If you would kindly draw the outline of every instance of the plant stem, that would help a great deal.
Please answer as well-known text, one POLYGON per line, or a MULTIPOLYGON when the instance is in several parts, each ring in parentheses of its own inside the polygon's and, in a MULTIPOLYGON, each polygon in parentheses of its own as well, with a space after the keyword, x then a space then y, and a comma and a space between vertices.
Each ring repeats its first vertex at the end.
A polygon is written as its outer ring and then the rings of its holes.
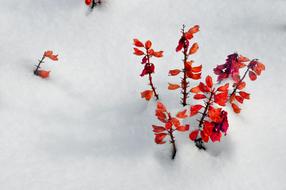
POLYGON ((184 56, 183 63, 184 63, 183 76, 181 83, 182 92, 183 96, 182 98, 182 102, 181 102, 183 106, 186 106, 187 104, 188 93, 187 90, 188 85, 186 69, 185 65, 187 61, 188 57, 187 53, 188 47, 186 43, 185 42, 186 39, 185 38, 184 26, 185 27, 183 24, 182 34, 183 32, 183 37, 182 37, 184 40, 183 52, 184 56))
MULTIPOLYGON (((156 97, 156 100, 160 99, 159 98, 159 96, 157 92, 156 93, 156 88, 154 86, 152 78, 152 74, 150 73, 148 73, 149 79, 149 84, 151 87, 155 97, 156 97)), ((148 64, 149 67, 151 65, 150 61, 150 57, 148 53, 148 50, 147 53, 147 63, 145 64, 148 64)))
POLYGON ((37 75, 39 69, 41 64, 42 64, 45 58, 45 55, 43 55, 36 68, 34 71, 34 74, 37 75))
MULTIPOLYGON (((199 122, 199 126, 198 126, 200 130, 202 129, 204 120, 207 115, 207 112, 211 104, 212 100, 212 98, 214 95, 215 94, 214 91, 212 91, 210 96, 207 102, 201 118, 199 122)), ((202 138, 200 137, 201 138, 197 138, 195 141, 196 146, 200 149, 206 150, 206 149, 203 144, 202 138)))
MULTIPOLYGON (((173 161, 176 155, 177 150, 175 142, 175 138, 173 134, 174 130, 171 128, 172 129, 168 130, 169 135, 171 139, 170 141, 172 144, 172 157, 171 157, 173 161)), ((170 113, 168 113, 169 120, 171 120, 172 119, 170 113)))
POLYGON ((229 97, 231 97, 235 94, 237 90, 239 85, 240 85, 241 81, 242 83, 247 74, 250 69, 249 65, 243 76, 236 85, 233 91, 232 92, 229 97))

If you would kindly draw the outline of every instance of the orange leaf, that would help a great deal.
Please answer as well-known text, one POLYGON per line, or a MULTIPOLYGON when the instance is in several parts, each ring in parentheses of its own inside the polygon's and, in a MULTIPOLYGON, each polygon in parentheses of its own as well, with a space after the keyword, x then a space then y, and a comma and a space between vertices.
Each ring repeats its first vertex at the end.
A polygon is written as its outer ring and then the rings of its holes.
POLYGON ((36 74, 42 78, 48 78, 50 73, 50 71, 40 70, 38 70, 36 74))
POLYGON ((189 136, 189 138, 193 141, 195 141, 198 135, 199 131, 200 130, 195 130, 191 132, 189 136))
POLYGON ((192 88, 191 87, 190 92, 194 93, 198 93, 201 92, 200 88, 201 87, 197 86, 192 88))
POLYGON ((238 57, 238 61, 241 62, 246 62, 250 61, 248 58, 241 55, 238 57))
POLYGON ((232 107, 234 112, 238 114, 238 112, 239 114, 241 110, 236 104, 232 103, 231 105, 232 107))
POLYGON ((190 112, 190 117, 196 115, 199 111, 202 107, 203 109, 203 106, 198 104, 198 105, 191 106, 190 110, 191 114, 190 112))
POLYGON ((164 104, 159 101, 157 103, 157 110, 161 110, 163 112, 167 112, 167 110, 164 104))
POLYGON ((177 118, 172 118, 171 121, 174 126, 177 127, 181 125, 180 122, 177 118))
POLYGON ((58 55, 54 55, 53 53, 54 52, 49 50, 44 52, 44 56, 49 58, 54 61, 58 61, 58 55))
POLYGON ((199 25, 196 25, 192 27, 188 30, 188 34, 189 33, 193 34, 198 32, 199 30, 199 25))
POLYGON ((229 83, 228 83, 224 85, 219 87, 217 90, 222 92, 227 91, 228 91, 229 83))
POLYGON ((255 73, 251 71, 249 71, 249 78, 253 81, 257 79, 257 77, 255 73))
POLYGON ((151 90, 146 90, 142 92, 141 93, 141 97, 144 98, 148 101, 152 98, 153 94, 153 91, 151 90))
POLYGON ((148 39, 145 43, 145 47, 146 49, 150 49, 152 45, 152 42, 149 40, 148 39))
POLYGON ((182 132, 188 131, 189 129, 189 125, 187 124, 188 125, 183 125, 176 127, 176 130, 182 132))
POLYGON ((208 75, 205 80, 206 81, 206 85, 210 88, 212 88, 213 84, 213 82, 211 76, 208 75))
POLYGON ((198 44, 196 43, 194 43, 190 49, 189 51, 189 55, 196 53, 199 48, 198 44))
POLYGON ((142 42, 137 39, 133 39, 134 44, 133 42, 133 44, 138 47, 144 47, 144 44, 142 42))
POLYGON ((201 72, 202 68, 202 65, 198 65, 200 66, 192 67, 191 71, 197 73, 197 72, 201 72))
POLYGON ((154 134, 155 133, 159 133, 162 132, 166 130, 164 127, 160 126, 152 125, 153 129, 154 134))
POLYGON ((220 116, 221 112, 221 108, 216 108, 218 109, 211 107, 210 107, 208 111, 208 115, 211 120, 215 122, 219 122, 221 118, 220 116))
POLYGON ((194 94, 194 99, 198 99, 197 100, 201 99, 205 99, 207 97, 205 95, 201 94, 196 94, 195 96, 194 94))
POLYGON ((171 90, 175 90, 181 87, 179 86, 181 85, 169 83, 168 89, 171 90))
POLYGON ((246 83, 245 82, 241 82, 237 87, 237 89, 242 90, 244 87, 245 89, 246 83))
POLYGON ((181 71, 182 70, 176 69, 172 70, 170 70, 169 73, 169 75, 174 76, 178 75, 181 71))
POLYGON ((153 56, 157 57, 158 58, 163 57, 163 51, 159 51, 157 52, 153 52, 153 56))
POLYGON ((138 56, 144 55, 144 52, 140 50, 137 48, 133 48, 134 50, 134 54, 138 56))
POLYGON ((197 80, 201 78, 201 73, 196 73, 196 74, 191 72, 187 72, 187 76, 190 78, 195 79, 193 80, 197 80))
POLYGON ((245 99, 250 99, 250 94, 243 91, 240 91, 239 93, 241 97, 243 97, 245 99))
POLYGON ((225 92, 219 93, 214 96, 214 102, 221 106, 225 106, 228 99, 228 93, 227 91, 225 92))
POLYGON ((187 110, 185 108, 185 110, 178 112, 176 116, 178 118, 183 119, 187 118, 187 113, 186 115, 187 110))

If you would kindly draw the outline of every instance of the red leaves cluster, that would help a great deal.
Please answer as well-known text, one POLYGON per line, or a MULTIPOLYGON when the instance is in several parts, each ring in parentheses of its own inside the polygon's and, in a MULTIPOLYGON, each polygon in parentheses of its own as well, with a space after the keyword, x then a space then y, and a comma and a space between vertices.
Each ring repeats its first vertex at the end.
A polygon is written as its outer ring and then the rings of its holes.
POLYGON ((196 25, 192 27, 187 31, 186 32, 184 27, 183 25, 182 34, 178 42, 178 44, 176 48, 176 52, 182 51, 182 52, 184 56, 183 62, 184 66, 183 69, 174 69, 169 71, 169 75, 172 76, 176 76, 181 73, 183 73, 183 77, 181 81, 181 84, 173 84, 169 83, 168 89, 171 90, 175 90, 181 88, 182 90, 183 97, 182 98, 182 103, 184 107, 187 103, 188 92, 187 90, 189 83, 187 79, 189 78, 195 80, 197 80, 201 78, 202 65, 197 66, 193 66, 193 61, 188 59, 189 56, 196 53, 197 52, 199 48, 198 43, 194 42, 196 43, 191 44, 190 41, 193 37, 195 33, 199 32, 199 27, 200 26, 196 25))
POLYGON ((42 78, 48 78, 50 74, 50 71, 43 70, 39 69, 42 67, 40 67, 43 62, 44 64, 44 59, 47 58, 48 58, 54 61, 58 61, 58 55, 56 55, 52 52, 54 51, 49 50, 47 51, 45 51, 43 55, 41 60, 39 60, 39 62, 35 70, 34 69, 34 74, 42 78))
POLYGON ((165 106, 161 102, 157 102, 157 106, 155 114, 158 120, 159 120, 164 124, 160 126, 154 125, 152 125, 154 134, 155 134, 155 142, 158 144, 163 144, 167 142, 163 140, 168 136, 169 136, 170 140, 171 143, 175 143, 174 135, 174 131, 184 132, 189 130, 189 125, 185 125, 181 124, 180 119, 184 119, 188 117, 187 113, 186 115, 187 110, 184 110, 176 114, 176 117, 172 117, 170 113, 167 110, 165 106))
POLYGON ((225 106, 228 99, 228 90, 229 84, 222 85, 216 89, 213 84, 213 80, 211 76, 207 76, 204 83, 200 81, 199 85, 192 88, 191 92, 195 94, 194 99, 200 100, 204 100, 204 104, 191 105, 190 110, 190 117, 197 115, 199 112, 201 115, 199 122, 198 129, 193 130, 190 134, 189 137, 192 141, 196 141, 200 139, 204 142, 208 142, 211 138, 212 142, 219 141, 222 135, 221 132, 226 134, 228 127, 227 112, 222 110, 222 108, 215 108, 214 103, 219 106, 225 106))
POLYGON ((149 75, 149 80, 152 90, 146 90, 142 92, 141 93, 141 97, 146 99, 148 102, 152 97, 154 94, 157 99, 158 99, 158 95, 153 84, 152 78, 151 75, 152 74, 155 72, 155 65, 149 61, 152 57, 156 57, 159 58, 163 57, 163 51, 156 51, 153 49, 152 48, 152 42, 149 40, 148 40, 144 43, 137 39, 133 39, 134 51, 133 53, 137 56, 142 56, 141 63, 142 65, 143 63, 144 67, 140 75, 142 77, 146 75, 149 75))
POLYGON ((251 61, 246 57, 239 55, 235 53, 228 56, 225 64, 221 65, 219 65, 214 69, 214 73, 218 75, 218 81, 222 81, 229 78, 230 75, 234 82, 232 86, 234 88, 231 94, 230 93, 229 101, 231 104, 232 108, 235 113, 240 113, 241 109, 238 105, 238 103, 242 105, 245 99, 250 99, 250 94, 244 91, 241 91, 246 87, 246 83, 244 80, 247 75, 249 76, 250 80, 254 81, 265 69, 265 68, 264 64, 255 59, 251 61), (244 68, 244 67, 248 66, 245 72, 241 77, 240 73, 240 69, 244 68))
POLYGON ((97 4, 101 4, 101 0, 85 0, 85 4, 88 6, 91 6, 92 10, 97 4))

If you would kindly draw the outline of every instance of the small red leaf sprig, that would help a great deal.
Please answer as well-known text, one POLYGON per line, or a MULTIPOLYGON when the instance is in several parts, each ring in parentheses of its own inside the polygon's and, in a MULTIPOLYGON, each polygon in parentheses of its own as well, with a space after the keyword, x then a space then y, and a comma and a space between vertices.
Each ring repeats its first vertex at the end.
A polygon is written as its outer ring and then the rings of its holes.
POLYGON ((152 42, 149 40, 146 41, 144 45, 141 41, 137 40, 139 39, 135 39, 133 40, 134 50, 134 54, 137 56, 142 56, 141 64, 145 65, 144 66, 144 68, 142 71, 140 75, 142 77, 146 75, 148 75, 149 81, 149 85, 151 86, 151 90, 146 90, 142 92, 141 93, 141 97, 146 99, 148 102, 154 95, 157 101, 159 98, 159 96, 153 83, 152 76, 152 75, 155 71, 155 65, 149 61, 152 57, 156 57, 159 58, 163 57, 163 51, 156 51, 153 49, 152 48, 152 42), (139 48, 144 48, 144 50, 140 50, 139 48))
POLYGON ((250 80, 253 81, 257 79, 257 76, 261 75, 262 71, 264 71, 266 66, 257 59, 254 59, 250 61, 248 58, 241 55, 236 54, 238 53, 234 53, 230 55, 229 54, 225 64, 221 65, 219 65, 214 69, 214 73, 218 75, 218 81, 220 82, 230 77, 234 82, 233 83, 233 89, 229 96, 229 101, 232 107, 233 111, 237 114, 241 112, 241 108, 237 105, 238 103, 243 104, 245 99, 249 100, 251 95, 243 90, 246 86, 246 84, 245 80, 246 76, 249 76, 250 80), (246 67, 247 68, 241 78, 240 74, 240 70, 246 67))
POLYGON ((190 40, 194 37, 192 36, 199 31, 199 27, 200 26, 196 25, 192 27, 187 31, 185 31, 185 25, 183 25, 183 27, 181 31, 182 34, 178 43, 178 45, 176 48, 176 52, 180 52, 180 50, 183 54, 183 62, 184 66, 183 69, 173 69, 169 71, 169 75, 171 76, 175 76, 183 72, 183 76, 181 80, 181 84, 175 84, 169 83, 168 89, 171 90, 176 90, 180 88, 181 88, 182 97, 181 100, 181 104, 186 107, 189 93, 188 91, 189 83, 188 79, 190 79, 197 80, 201 78, 201 75, 202 65, 197 66, 193 66, 194 61, 193 60, 189 60, 189 56, 196 53, 199 48, 198 43, 194 42, 191 46, 190 40))
POLYGON ((180 119, 184 119, 188 117, 187 113, 186 115, 187 109, 181 111, 176 114, 176 117, 172 117, 170 113, 171 112, 168 112, 164 104, 160 102, 157 102, 157 106, 155 114, 158 120, 162 122, 165 125, 163 126, 152 125, 154 134, 155 134, 155 143, 160 144, 164 144, 167 142, 163 140, 168 136, 171 144, 172 144, 172 157, 170 158, 174 159, 176 155, 177 150, 175 140, 174 132, 177 131, 181 132, 185 132, 189 130, 189 126, 188 124, 184 125, 181 124, 180 119))
POLYGON ((85 3, 88 7, 89 5, 92 10, 95 6, 96 6, 102 3, 101 0, 85 0, 85 3))
POLYGON ((45 51, 42 57, 39 61, 38 66, 37 64, 35 71, 34 69, 34 74, 42 78, 48 78, 50 73, 50 71, 43 70, 39 69, 41 68, 41 64, 44 63, 45 58, 48 58, 52 60, 53 61, 58 61, 58 55, 54 55, 53 52, 54 51, 47 50, 49 51, 45 51))
POLYGON ((189 136, 190 140, 194 141, 196 146, 200 149, 206 150, 203 142, 207 143, 210 138, 212 142, 220 141, 223 132, 226 135, 229 125, 228 123, 227 112, 222 109, 226 105, 228 98, 228 89, 229 85, 228 83, 217 88, 215 88, 213 84, 213 80, 211 76, 207 76, 204 83, 200 82, 198 86, 193 87, 190 91, 195 94, 193 98, 197 100, 203 100, 203 104, 191 105, 190 110, 190 117, 194 116, 198 114, 201 114, 197 128, 191 132, 189 136), (204 110, 201 112, 199 111, 204 110))

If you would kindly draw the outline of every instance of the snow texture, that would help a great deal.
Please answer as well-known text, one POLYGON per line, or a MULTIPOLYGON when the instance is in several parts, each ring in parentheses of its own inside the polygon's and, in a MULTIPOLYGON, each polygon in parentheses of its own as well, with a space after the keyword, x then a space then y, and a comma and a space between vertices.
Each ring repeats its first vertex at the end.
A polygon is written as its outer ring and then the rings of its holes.
POLYGON ((87 190, 98 189, 115 190, 154 189, 161 190, 213 189, 238 190, 242 189, 277 190, 285 190, 286 152, 286 123, 284 118, 285 112, 286 82, 285 68, 286 58, 286 1, 282 0, 215 0, 211 1, 203 0, 105 0, 102 5, 89 12, 83 0, 23 0, 19 1, 1 0, 0 11, 0 147, 0 190, 87 190), (241 115, 229 114, 230 128, 227 135, 221 143, 209 144, 206 152, 199 151, 188 139, 188 133, 177 135, 178 154, 174 161, 170 160, 170 145, 156 145, 153 141, 152 124, 159 124, 154 115, 155 101, 147 102, 140 98, 140 92, 146 89, 147 79, 139 77, 142 68, 137 57, 132 54, 132 39, 152 40, 155 50, 165 50, 163 59, 153 59, 156 66, 154 81, 162 100, 173 113, 180 110, 178 93, 167 91, 167 82, 176 82, 178 78, 167 77, 168 70, 180 67, 182 56, 174 51, 178 41, 182 24, 188 27, 199 24, 202 31, 193 39, 201 45, 199 51, 193 58, 197 64, 203 64, 203 75, 207 76, 217 64, 222 64, 229 53, 237 52, 250 58, 259 58, 266 66, 266 72, 254 82, 249 82, 247 88, 251 95, 251 101, 245 102, 241 115), (59 62, 46 61, 42 66, 52 72, 50 78, 45 80, 33 75, 34 66, 44 51, 50 49, 59 54, 59 62))

